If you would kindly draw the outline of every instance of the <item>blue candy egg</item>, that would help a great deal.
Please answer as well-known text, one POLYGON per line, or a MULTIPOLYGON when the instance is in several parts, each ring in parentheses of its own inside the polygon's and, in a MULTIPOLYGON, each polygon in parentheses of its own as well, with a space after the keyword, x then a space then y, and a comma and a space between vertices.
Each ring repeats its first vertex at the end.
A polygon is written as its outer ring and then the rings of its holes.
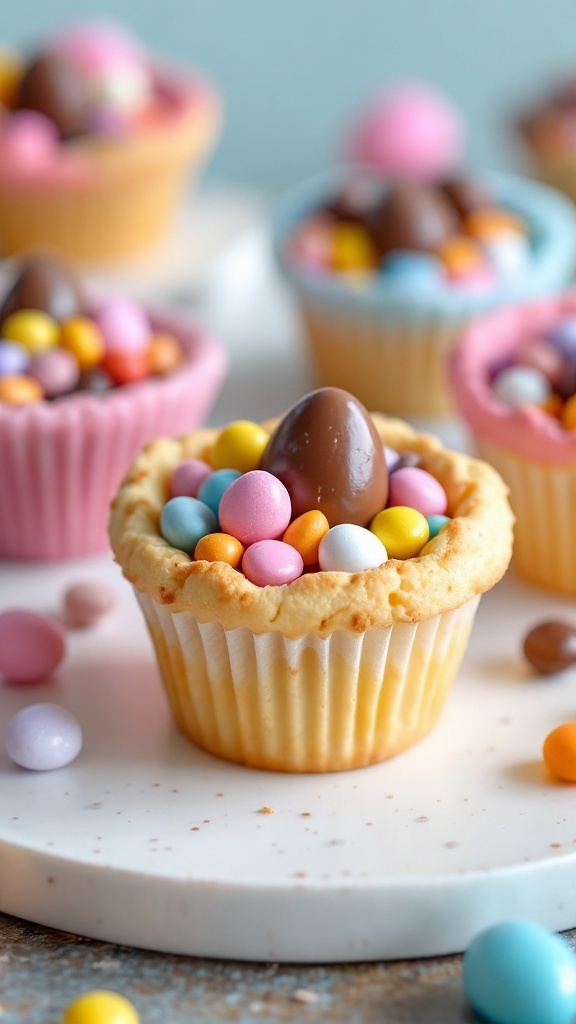
POLYGON ((493 1024, 571 1024, 576 1013, 576 958, 569 947, 558 935, 531 921, 512 919, 491 926, 477 935, 466 950, 463 961, 463 982, 466 995, 475 1011, 493 1024))
POLYGON ((441 262, 438 258, 431 254, 406 250, 392 250, 385 258, 381 266, 380 277, 382 283, 389 283, 409 288, 415 287, 433 290, 437 288, 443 279, 443 267, 441 262))
POLYGON ((208 506, 196 498, 184 496, 177 496, 166 503, 163 508, 160 519, 160 531, 164 539, 174 547, 193 555, 197 543, 203 536, 218 531, 218 526, 216 516, 208 506))
POLYGON ((209 507, 216 516, 218 516, 219 505, 223 495, 232 482, 243 474, 235 469, 226 468, 217 470, 204 479, 198 491, 197 497, 209 507))
POLYGON ((450 521, 450 517, 445 515, 438 514, 427 517, 429 529, 429 539, 436 537, 444 525, 450 521))

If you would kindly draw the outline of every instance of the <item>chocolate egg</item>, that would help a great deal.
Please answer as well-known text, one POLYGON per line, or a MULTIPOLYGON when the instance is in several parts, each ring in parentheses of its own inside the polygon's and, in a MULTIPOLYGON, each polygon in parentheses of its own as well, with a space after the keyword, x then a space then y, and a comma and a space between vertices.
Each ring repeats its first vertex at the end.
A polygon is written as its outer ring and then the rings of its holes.
POLYGON ((10 290, 5 297, 0 308, 0 323, 10 314, 20 309, 34 309, 44 311, 59 322, 82 313, 84 305, 80 286, 74 273, 66 263, 54 257, 42 254, 31 258, 25 263, 10 290))
POLYGON ((42 54, 26 67, 17 92, 16 107, 20 109, 28 109, 38 111, 50 119, 56 126, 63 140, 86 133, 89 100, 84 83, 76 71, 59 57, 52 54, 42 54))
POLYGON ((431 187, 413 184, 398 185, 390 189, 372 220, 372 231, 375 242, 382 256, 393 250, 410 250, 429 252, 436 250, 439 245, 449 237, 459 233, 459 220, 452 206, 439 190, 431 187))
POLYGON ((464 218, 476 210, 495 206, 495 201, 489 190, 480 182, 474 179, 461 177, 442 182, 441 188, 442 192, 452 205, 460 217, 464 218))
POLYGON ((358 400, 346 391, 337 388, 325 387, 310 393, 292 407, 277 426, 264 452, 260 468, 273 474, 282 481, 290 494, 293 517, 316 508, 325 514, 331 527, 343 523, 366 525, 386 504, 388 493, 388 474, 382 442, 370 417, 358 400))

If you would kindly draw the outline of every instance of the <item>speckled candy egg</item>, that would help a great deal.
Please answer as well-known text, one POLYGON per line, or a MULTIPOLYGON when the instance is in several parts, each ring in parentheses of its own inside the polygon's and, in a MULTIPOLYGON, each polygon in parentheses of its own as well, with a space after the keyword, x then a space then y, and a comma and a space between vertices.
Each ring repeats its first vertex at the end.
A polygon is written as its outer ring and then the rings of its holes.
POLYGON ((364 525, 385 506, 388 494, 388 474, 383 446, 375 427, 362 405, 349 392, 336 388, 321 388, 307 395, 288 412, 276 428, 262 457, 261 468, 271 473, 284 483, 292 500, 293 517, 317 508, 323 512, 331 526, 343 523, 364 525))
POLYGON ((560 937, 534 922, 518 919, 512 919, 493 925, 476 936, 466 951, 463 962, 463 982, 466 995, 472 1006, 481 1017, 496 1024, 571 1024, 576 1013, 576 959, 568 946, 560 937))

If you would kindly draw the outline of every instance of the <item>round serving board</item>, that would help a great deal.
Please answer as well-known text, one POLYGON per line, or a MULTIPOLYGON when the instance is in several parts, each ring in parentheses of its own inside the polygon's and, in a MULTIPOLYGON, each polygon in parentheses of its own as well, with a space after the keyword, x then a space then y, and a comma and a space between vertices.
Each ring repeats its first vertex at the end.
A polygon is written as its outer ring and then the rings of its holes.
POLYGON ((3 732, 10 717, 25 704, 48 700, 67 706, 83 724, 84 747, 76 761, 64 769, 40 774, 16 768, 0 753, 0 910, 37 922, 96 938, 166 951, 225 958, 286 961, 347 961, 433 955, 462 950, 477 931, 499 918, 523 914, 558 930, 576 925, 576 820, 573 813, 575 789, 551 780, 541 763, 541 744, 550 728, 576 715, 576 678, 573 670, 551 679, 534 678, 520 656, 524 630, 544 616, 575 616, 574 603, 545 596, 509 577, 483 598, 466 658, 436 732, 411 751, 383 765, 346 773, 300 776, 266 773, 229 764, 201 752, 178 733, 170 718, 144 624, 130 587, 109 557, 51 567, 1 565, 1 606, 23 606, 57 614, 63 589, 82 578, 108 581, 118 594, 118 610, 99 627, 70 633, 68 658, 52 681, 36 686, 0 685, 0 721, 3 732))

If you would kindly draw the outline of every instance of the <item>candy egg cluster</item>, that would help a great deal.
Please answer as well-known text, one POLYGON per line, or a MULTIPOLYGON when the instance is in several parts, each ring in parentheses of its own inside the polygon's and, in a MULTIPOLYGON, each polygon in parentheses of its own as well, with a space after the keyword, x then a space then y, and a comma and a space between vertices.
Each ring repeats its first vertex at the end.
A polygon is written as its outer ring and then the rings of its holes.
POLYGON ((57 154, 61 143, 84 136, 120 136, 137 130, 155 116, 163 98, 156 93, 145 49, 130 33, 111 23, 90 22, 70 27, 59 33, 29 59, 6 49, 0 55, 0 150, 1 156, 26 167, 48 161, 57 154))
POLYGON ((388 188, 376 180, 359 179, 351 182, 342 192, 309 213, 292 234, 288 242, 288 257, 295 267, 319 275, 336 275, 339 281, 353 285, 382 285, 430 291, 455 287, 484 292, 502 283, 517 279, 526 269, 531 258, 530 232, 526 221, 511 210, 503 208, 483 184, 467 179, 448 180, 440 184, 394 184, 388 188))
POLYGON ((564 315, 549 330, 526 337, 505 364, 494 367, 491 374, 491 383, 495 396, 502 402, 511 407, 535 405, 557 418, 568 431, 576 428, 576 315, 564 315))
POLYGON ((29 404, 45 399, 56 399, 75 391, 103 392, 115 387, 170 372, 183 362, 183 352, 177 340, 166 333, 155 333, 143 308, 135 301, 125 298, 110 298, 88 313, 76 282, 67 268, 52 257, 41 256, 30 260, 24 267, 0 309, 0 403, 16 406, 29 404))
POLYGON ((358 572, 383 565, 389 558, 408 559, 426 552, 430 543, 448 522, 446 493, 436 478, 419 465, 419 456, 413 452, 399 453, 384 447, 368 414, 353 396, 338 388, 321 388, 302 399, 284 417, 271 435, 260 425, 242 420, 224 426, 204 459, 190 459, 179 465, 170 476, 169 497, 160 514, 160 532, 165 540, 197 560, 225 562, 258 586, 289 584, 306 572, 328 571, 358 572))

